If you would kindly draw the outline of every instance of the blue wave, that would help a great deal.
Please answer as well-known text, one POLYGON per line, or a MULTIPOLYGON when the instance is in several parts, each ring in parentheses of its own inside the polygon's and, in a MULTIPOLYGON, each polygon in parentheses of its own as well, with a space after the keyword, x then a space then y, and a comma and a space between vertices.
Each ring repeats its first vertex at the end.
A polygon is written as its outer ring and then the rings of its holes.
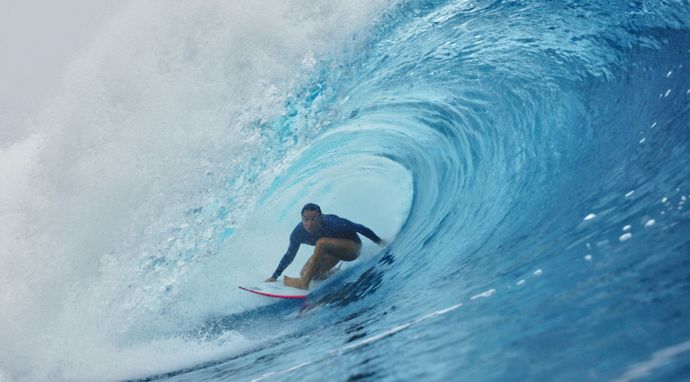
MULTIPOLYGON (((279 220, 294 220, 295 204, 312 195, 336 205, 356 175, 356 185, 371 184, 370 197, 396 204, 404 213, 398 233, 387 248, 343 271, 309 299, 307 307, 291 302, 246 309, 185 325, 185 336, 202 341, 235 331, 260 343, 241 354, 149 378, 145 380, 465 380, 478 381, 571 380, 682 380, 690 378, 690 278, 690 209, 690 4, 686 1, 408 1, 390 7, 366 35, 357 35, 345 51, 323 59, 308 82, 287 101, 285 115, 269 121, 258 120, 252 125, 271 152, 247 165, 242 176, 223 184, 234 192, 264 176, 275 177, 259 198, 257 209, 272 211, 279 220), (282 334, 266 342, 263 334, 274 331, 282 334)), ((212 229, 216 242, 209 252, 222 248, 246 226, 212 229)), ((229 208, 214 205, 188 211, 189 215, 209 214, 200 224, 227 217, 229 208)), ((360 223, 388 221, 365 210, 360 223)), ((229 197, 226 204, 236 208, 242 203, 229 197)))

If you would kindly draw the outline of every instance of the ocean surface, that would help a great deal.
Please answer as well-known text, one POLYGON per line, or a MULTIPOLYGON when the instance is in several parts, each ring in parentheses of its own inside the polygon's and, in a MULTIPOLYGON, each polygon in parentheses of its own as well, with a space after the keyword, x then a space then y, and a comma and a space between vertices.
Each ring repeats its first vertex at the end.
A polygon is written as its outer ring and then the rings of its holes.
MULTIPOLYGON (((690 6, 688 0, 458 1, 249 1, 135 2, 111 17, 65 73, 61 94, 27 122, 29 127, 0 146, 0 381, 688 381, 690 377, 690 6), (360 260, 346 264, 304 302, 274 300, 245 293, 237 286, 259 283, 272 274, 288 244, 288 236, 306 202, 369 227, 390 243, 383 249, 366 240, 360 260)), ((285 275, 297 275, 312 248, 304 245, 285 275)))

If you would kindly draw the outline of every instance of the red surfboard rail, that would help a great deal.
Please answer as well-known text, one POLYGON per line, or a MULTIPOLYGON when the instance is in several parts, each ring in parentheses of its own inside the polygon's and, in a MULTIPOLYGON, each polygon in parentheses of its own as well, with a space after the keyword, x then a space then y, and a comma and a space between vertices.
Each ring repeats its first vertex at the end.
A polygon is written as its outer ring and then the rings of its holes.
POLYGON ((308 290, 307 292, 306 290, 304 295, 282 295, 280 294, 267 292, 259 290, 255 290, 250 288, 239 286, 240 289, 256 294, 268 297, 286 299, 305 299, 308 294, 308 290))

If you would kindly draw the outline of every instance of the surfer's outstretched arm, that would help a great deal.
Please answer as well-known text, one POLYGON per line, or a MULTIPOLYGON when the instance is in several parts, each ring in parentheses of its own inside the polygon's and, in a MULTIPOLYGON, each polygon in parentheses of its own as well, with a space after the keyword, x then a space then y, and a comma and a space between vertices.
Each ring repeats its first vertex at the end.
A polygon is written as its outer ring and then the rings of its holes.
POLYGON ((290 243, 288 248, 286 252, 283 256, 278 266, 273 275, 265 280, 267 282, 273 282, 277 280, 277 279, 287 267, 291 264, 294 259, 301 244, 294 232, 290 237, 290 243))

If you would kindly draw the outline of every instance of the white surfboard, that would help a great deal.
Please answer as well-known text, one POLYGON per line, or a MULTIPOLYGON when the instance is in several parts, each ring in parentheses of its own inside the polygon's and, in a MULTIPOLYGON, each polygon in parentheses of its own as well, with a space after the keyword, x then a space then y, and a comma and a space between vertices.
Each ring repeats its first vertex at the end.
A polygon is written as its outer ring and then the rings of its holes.
MULTIPOLYGON (((282 280, 271 282, 264 282, 258 285, 246 286, 239 286, 240 289, 263 296, 282 299, 304 299, 312 292, 319 288, 324 283, 324 279, 311 279, 309 290, 305 290, 292 287, 286 286, 282 280)), ((340 270, 342 264, 340 264, 335 268, 334 268, 328 273, 327 278, 331 276, 340 270)))
POLYGON ((305 299, 314 288, 313 284, 309 290, 305 290, 287 286, 281 281, 277 281, 275 282, 267 282, 254 286, 239 286, 240 289, 263 296, 282 299, 305 299))

